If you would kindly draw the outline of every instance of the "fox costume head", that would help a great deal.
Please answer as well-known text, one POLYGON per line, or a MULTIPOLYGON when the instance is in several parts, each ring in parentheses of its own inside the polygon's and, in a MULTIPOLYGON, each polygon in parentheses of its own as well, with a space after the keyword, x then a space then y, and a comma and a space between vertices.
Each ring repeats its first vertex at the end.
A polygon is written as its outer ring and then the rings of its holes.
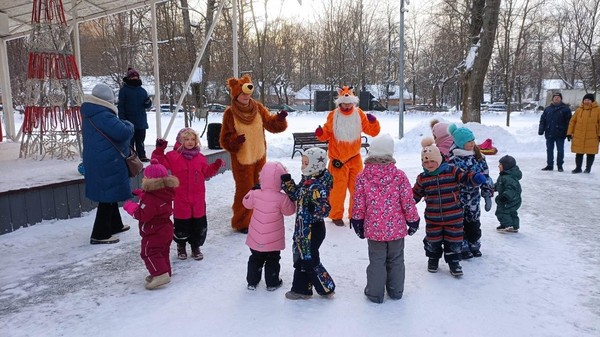
POLYGON ((341 88, 337 88, 338 96, 335 101, 336 106, 338 106, 342 103, 348 103, 356 105, 360 102, 358 97, 354 95, 353 88, 352 86, 344 86, 341 88))

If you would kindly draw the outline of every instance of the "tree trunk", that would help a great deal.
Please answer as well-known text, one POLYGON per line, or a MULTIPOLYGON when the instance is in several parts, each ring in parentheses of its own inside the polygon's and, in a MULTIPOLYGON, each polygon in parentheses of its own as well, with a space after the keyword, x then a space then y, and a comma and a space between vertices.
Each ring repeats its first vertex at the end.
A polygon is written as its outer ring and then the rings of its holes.
POLYGON ((464 94, 462 102, 462 119, 463 123, 472 122, 481 122, 480 104, 483 97, 483 86, 485 77, 491 57, 498 23, 499 7, 502 0, 474 0, 471 12, 471 38, 463 75, 463 90, 464 94))

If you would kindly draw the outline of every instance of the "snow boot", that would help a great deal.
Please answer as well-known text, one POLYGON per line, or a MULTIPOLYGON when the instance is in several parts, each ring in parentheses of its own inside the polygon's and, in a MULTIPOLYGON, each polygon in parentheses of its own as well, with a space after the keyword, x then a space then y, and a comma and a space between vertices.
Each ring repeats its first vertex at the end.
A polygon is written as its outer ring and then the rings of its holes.
POLYGON ((553 171, 553 169, 552 165, 548 165, 540 170, 544 171, 553 171))
POLYGON ((203 255, 199 247, 193 247, 192 250, 192 258, 195 260, 201 260, 203 259, 203 255))
POLYGON ((267 286, 267 291, 274 291, 281 287, 282 285, 282 279, 279 279, 277 284, 272 286, 267 286))
POLYGON ((298 300, 302 299, 303 300, 310 299, 311 297, 311 295, 302 294, 289 290, 291 291, 286 292, 285 296, 287 299, 294 300, 298 300))
POLYGON ((188 256, 187 257, 186 247, 185 243, 177 243, 177 251, 178 259, 182 260, 186 260, 188 256))
POLYGON ((151 281, 145 285, 146 289, 151 290, 155 289, 170 282, 170 277, 168 273, 164 273, 160 275, 153 277, 151 281))
POLYGON ((461 253, 461 259, 463 260, 467 260, 473 258, 474 255, 473 254, 471 251, 465 251, 461 253))
POLYGON ((458 262, 452 262, 450 263, 449 264, 450 272, 453 276, 458 277, 462 276, 463 274, 462 268, 458 262))
POLYGON ((119 242, 119 238, 114 236, 112 236, 106 239, 98 239, 90 238, 90 244, 94 245, 97 244, 112 244, 117 243, 119 242))
POLYGON ((439 263, 439 259, 431 258, 430 258, 429 257, 427 270, 432 273, 436 273, 438 271, 439 263))
POLYGON ((480 250, 476 250, 471 252, 474 257, 481 257, 482 255, 481 251, 480 250))

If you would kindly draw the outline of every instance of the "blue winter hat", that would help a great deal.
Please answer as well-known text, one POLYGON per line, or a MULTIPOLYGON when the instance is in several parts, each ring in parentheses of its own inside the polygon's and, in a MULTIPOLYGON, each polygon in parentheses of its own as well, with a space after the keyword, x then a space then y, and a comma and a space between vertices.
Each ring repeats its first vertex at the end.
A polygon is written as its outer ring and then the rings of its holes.
POLYGON ((475 140, 474 134, 468 129, 464 127, 457 127, 456 124, 451 124, 448 128, 448 132, 452 137, 455 143, 459 148, 464 149, 464 146, 467 142, 475 140))

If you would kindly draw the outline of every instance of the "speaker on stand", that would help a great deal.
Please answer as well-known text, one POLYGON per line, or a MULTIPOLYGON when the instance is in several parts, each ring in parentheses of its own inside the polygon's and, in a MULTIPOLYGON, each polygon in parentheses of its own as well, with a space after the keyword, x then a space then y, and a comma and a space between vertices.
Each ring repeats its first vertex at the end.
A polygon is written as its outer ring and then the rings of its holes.
POLYGON ((222 124, 220 123, 212 123, 208 124, 207 134, 208 148, 213 150, 217 149, 221 149, 219 138, 220 140, 220 135, 222 124))

